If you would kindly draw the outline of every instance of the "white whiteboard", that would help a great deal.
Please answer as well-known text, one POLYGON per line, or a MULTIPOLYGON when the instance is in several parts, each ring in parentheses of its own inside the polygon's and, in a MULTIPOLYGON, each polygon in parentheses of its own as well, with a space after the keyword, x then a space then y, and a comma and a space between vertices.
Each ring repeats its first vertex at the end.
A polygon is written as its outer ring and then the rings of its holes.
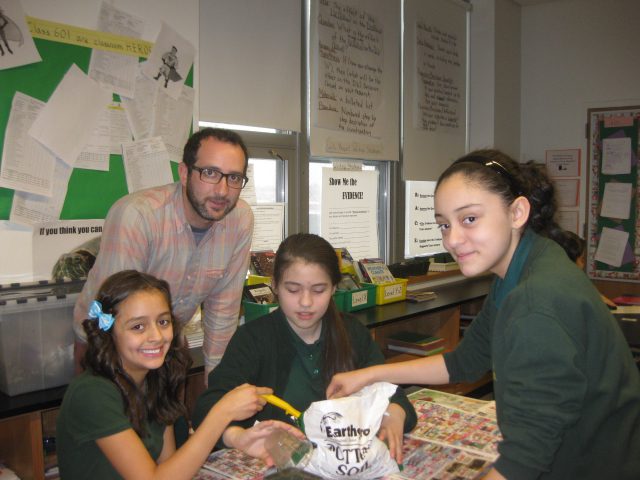
POLYGON ((375 160, 399 160, 399 117, 400 3, 386 0, 333 0, 329 2, 316 0, 311 0, 310 6, 309 47, 309 109, 310 116, 309 135, 311 157, 352 158, 375 160))
POLYGON ((403 113, 403 180, 436 180, 441 172, 453 161, 466 152, 467 120, 467 12, 470 7, 458 0, 406 0, 404 16, 403 113))

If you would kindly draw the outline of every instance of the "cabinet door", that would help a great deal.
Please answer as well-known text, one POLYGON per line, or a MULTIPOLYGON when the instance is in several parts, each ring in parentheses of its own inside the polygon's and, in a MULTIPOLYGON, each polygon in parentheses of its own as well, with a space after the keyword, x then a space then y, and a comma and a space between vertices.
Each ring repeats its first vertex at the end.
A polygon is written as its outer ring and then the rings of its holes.
POLYGON ((42 443, 42 423, 40 410, 13 417, 0 421, 0 457, 4 459, 9 467, 23 480, 33 479, 38 480, 44 479, 44 459, 42 443))

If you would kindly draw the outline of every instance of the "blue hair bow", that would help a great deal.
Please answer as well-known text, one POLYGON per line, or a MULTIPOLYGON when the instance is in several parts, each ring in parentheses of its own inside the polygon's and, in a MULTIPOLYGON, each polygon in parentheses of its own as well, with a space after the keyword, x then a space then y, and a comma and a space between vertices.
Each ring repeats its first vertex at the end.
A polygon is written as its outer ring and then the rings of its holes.
POLYGON ((97 319, 99 328, 105 332, 109 330, 113 325, 114 319, 113 315, 102 312, 102 306, 100 302, 95 299, 91 304, 88 313, 88 318, 93 319, 97 319))

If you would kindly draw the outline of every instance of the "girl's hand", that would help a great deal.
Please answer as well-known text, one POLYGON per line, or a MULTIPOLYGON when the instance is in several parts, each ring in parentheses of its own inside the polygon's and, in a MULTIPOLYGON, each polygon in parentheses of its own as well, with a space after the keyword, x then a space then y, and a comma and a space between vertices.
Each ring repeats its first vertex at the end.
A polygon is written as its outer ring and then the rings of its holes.
POLYGON ((305 435, 297 428, 284 422, 276 420, 268 420, 257 423, 252 427, 248 429, 236 426, 229 427, 224 433, 224 441, 225 445, 238 449, 251 456, 263 460, 267 466, 273 466, 274 462, 268 453, 265 447, 265 439, 270 435, 273 430, 278 428, 283 429, 300 439, 306 439, 305 435))
POLYGON ((361 369, 349 372, 339 373, 334 375, 326 391, 326 398, 329 399, 344 397, 360 390, 371 382, 367 374, 367 369, 361 369))
POLYGON ((266 402, 261 394, 272 394, 272 389, 265 387, 258 387, 247 384, 243 384, 230 391, 221 398, 214 407, 218 407, 229 416, 229 420, 243 420, 254 415, 263 408, 266 402))
POLYGON ((406 414, 404 410, 397 404, 391 403, 387 409, 383 418, 380 429, 378 433, 378 438, 386 443, 389 449, 391 457, 400 465, 403 460, 403 431, 406 414))

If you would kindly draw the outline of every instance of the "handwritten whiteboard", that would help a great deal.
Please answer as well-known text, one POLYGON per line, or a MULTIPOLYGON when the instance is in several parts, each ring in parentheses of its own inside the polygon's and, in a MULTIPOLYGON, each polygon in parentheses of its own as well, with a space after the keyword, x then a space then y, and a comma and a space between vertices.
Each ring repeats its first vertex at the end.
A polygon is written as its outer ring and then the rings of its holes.
POLYGON ((399 160, 399 118, 400 2, 381 0, 311 0, 310 9, 309 77, 310 121, 309 133, 310 152, 312 157, 353 158, 373 160, 399 160))
POLYGON ((402 174, 404 180, 436 180, 441 172, 453 161, 466 152, 467 42, 467 14, 469 5, 457 0, 431 0, 427 2, 416 0, 406 0, 404 18, 403 112, 403 161, 402 174))

